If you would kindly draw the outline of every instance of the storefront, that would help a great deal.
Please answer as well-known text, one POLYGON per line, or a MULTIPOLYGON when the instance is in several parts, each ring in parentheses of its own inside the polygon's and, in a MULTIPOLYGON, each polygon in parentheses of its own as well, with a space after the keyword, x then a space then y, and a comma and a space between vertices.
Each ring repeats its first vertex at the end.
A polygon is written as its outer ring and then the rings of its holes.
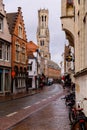
POLYGON ((0 92, 1 94, 5 94, 5 92, 10 92, 11 90, 11 69, 9 68, 0 68, 0 92))

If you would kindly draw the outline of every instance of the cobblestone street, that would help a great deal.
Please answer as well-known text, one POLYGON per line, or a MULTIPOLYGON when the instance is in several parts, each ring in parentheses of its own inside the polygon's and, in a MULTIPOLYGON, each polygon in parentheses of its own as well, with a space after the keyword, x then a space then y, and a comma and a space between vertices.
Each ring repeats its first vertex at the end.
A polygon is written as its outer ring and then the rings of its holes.
POLYGON ((32 96, 22 98, 1 103, 2 104, 3 112, 7 114, 6 115, 4 113, 3 115, 0 119, 1 124, 0 125, 0 130, 70 130, 70 126, 69 123, 70 123, 68 119, 68 109, 66 108, 64 100, 60 99, 66 94, 66 90, 64 91, 61 86, 61 85, 56 84, 49 87, 45 87, 41 92, 32 96), (21 109, 16 109, 14 112, 14 106, 18 108, 20 108, 21 109), (9 108, 11 112, 13 109, 13 112, 7 113, 9 108), (26 105, 27 106, 23 105, 26 101, 26 105), (7 109, 6 107, 4 106, 7 106, 7 109), (4 108, 5 107, 5 110, 4 108))
POLYGON ((50 104, 44 107, 40 110, 36 112, 29 116, 30 117, 20 123, 15 127, 10 130, 70 130, 70 127, 68 117, 68 111, 65 105, 63 100, 61 100, 61 96, 58 100, 58 98, 50 103, 50 104))

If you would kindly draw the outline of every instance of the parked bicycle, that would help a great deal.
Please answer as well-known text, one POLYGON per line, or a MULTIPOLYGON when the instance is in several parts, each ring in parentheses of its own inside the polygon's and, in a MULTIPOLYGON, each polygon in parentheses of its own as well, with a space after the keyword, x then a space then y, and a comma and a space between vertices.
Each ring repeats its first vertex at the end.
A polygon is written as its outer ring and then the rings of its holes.
POLYGON ((75 103, 75 92, 72 92, 68 94, 64 97, 62 99, 66 100, 65 101, 66 106, 69 106, 70 103, 74 105, 75 103))
POLYGON ((71 130, 87 130, 87 118, 84 116, 79 117, 81 118, 76 118, 78 119, 74 121, 72 125, 71 130))
POLYGON ((87 130, 87 118, 84 113, 83 110, 83 109, 79 103, 83 104, 83 101, 86 100, 87 100, 85 97, 82 102, 81 100, 78 104, 77 102, 77 106, 79 107, 75 108, 73 108, 75 109, 71 111, 75 112, 72 114, 74 114, 74 118, 71 128, 71 130, 87 130))

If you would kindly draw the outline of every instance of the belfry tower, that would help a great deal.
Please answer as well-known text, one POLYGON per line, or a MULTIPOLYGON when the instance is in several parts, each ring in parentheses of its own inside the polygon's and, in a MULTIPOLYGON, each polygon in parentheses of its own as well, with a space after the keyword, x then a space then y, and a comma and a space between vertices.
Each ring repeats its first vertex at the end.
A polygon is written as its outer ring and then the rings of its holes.
POLYGON ((49 32, 48 23, 48 19, 49 11, 44 9, 40 9, 39 11, 38 9, 38 21, 37 36, 37 43, 40 49, 41 55, 43 57, 49 60, 50 59, 49 44, 49 32))

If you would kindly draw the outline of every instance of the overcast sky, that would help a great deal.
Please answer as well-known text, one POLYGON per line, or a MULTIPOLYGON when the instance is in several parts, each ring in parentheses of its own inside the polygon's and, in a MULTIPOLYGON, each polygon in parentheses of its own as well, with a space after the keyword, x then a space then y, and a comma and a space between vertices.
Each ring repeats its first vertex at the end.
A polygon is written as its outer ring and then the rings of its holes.
POLYGON ((51 60, 52 60, 57 63, 59 64, 62 58, 61 59, 61 54, 62 54, 64 50, 65 38, 65 34, 62 30, 61 25, 61 19, 60 21, 61 13, 61 0, 3 0, 4 6, 5 4, 5 9, 7 13, 11 12, 15 12, 19 9, 17 8, 20 7, 22 8, 23 17, 25 25, 25 31, 26 29, 27 37, 28 41, 32 41, 31 40, 36 43, 37 43, 36 32, 37 32, 38 20, 38 10, 41 9, 48 9, 49 11, 49 19, 48 23, 49 23, 50 41, 50 46, 51 60))

